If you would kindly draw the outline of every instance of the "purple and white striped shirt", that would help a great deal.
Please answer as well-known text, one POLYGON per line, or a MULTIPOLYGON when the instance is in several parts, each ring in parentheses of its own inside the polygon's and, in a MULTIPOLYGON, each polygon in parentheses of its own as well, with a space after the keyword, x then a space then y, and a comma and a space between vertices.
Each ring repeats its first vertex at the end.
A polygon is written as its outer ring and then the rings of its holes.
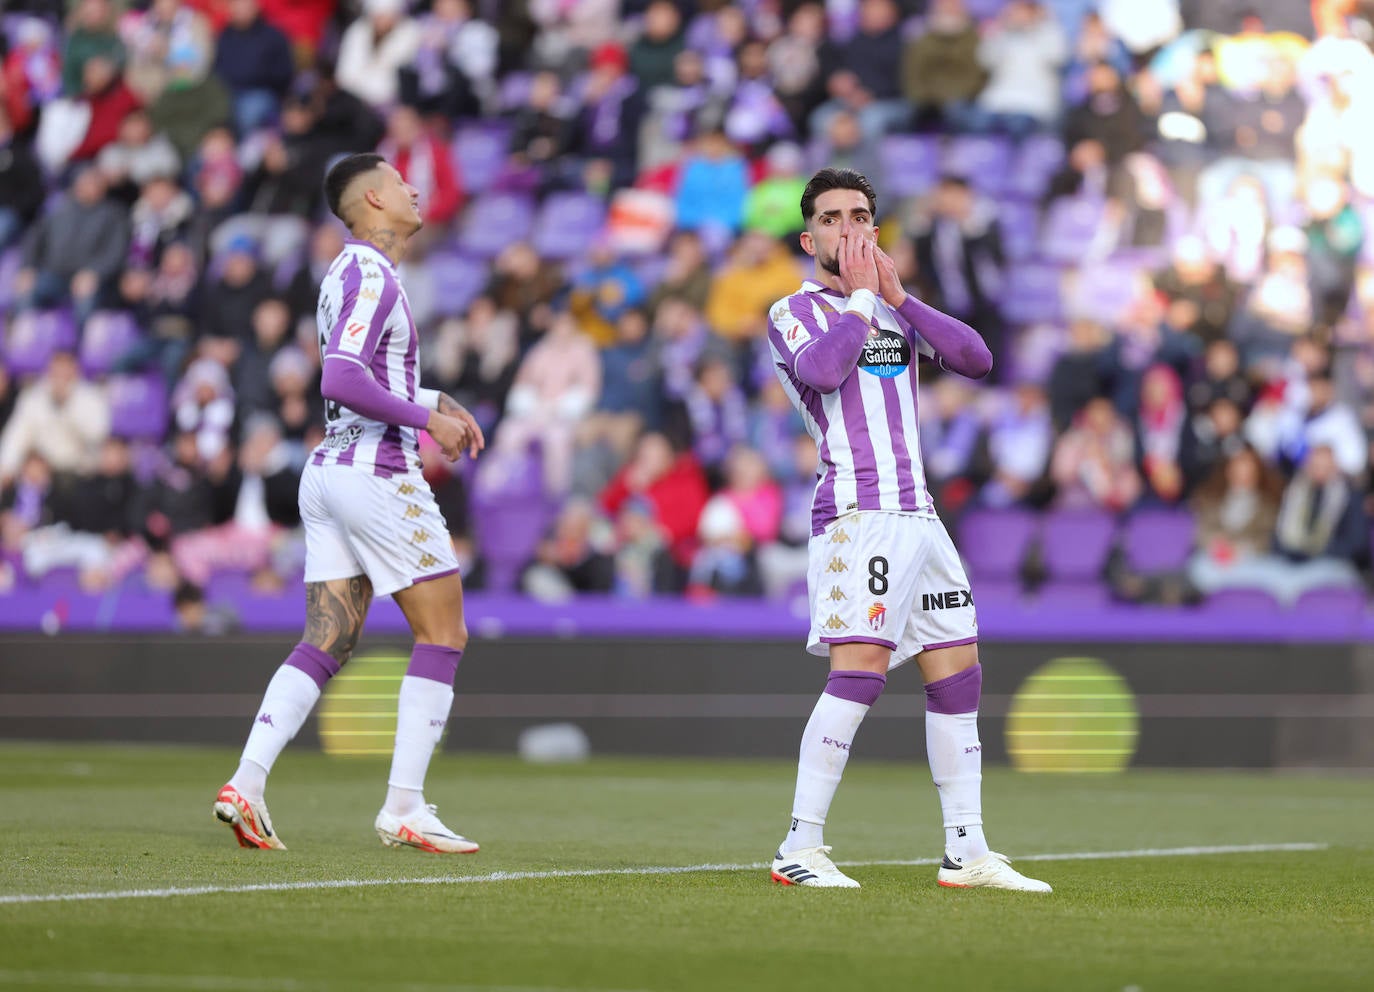
POLYGON ((820 465, 812 506, 812 534, 819 534, 836 518, 857 510, 878 510, 937 516, 925 480, 918 439, 917 357, 935 358, 935 350, 898 314, 879 300, 859 363, 832 392, 823 393, 800 380, 795 367, 799 356, 829 331, 832 323, 848 309, 848 298, 808 279, 799 292, 776 302, 770 310, 769 345, 779 379, 819 447, 820 465))
MULTIPOLYGON (((365 368, 382 388, 399 399, 414 402, 417 394, 417 335, 406 297, 390 260, 368 243, 349 239, 322 281, 317 310, 322 362, 351 361, 365 368)), ((326 436, 311 455, 312 465, 348 465, 384 477, 420 470, 417 429, 371 420, 335 402, 326 402, 326 436)))

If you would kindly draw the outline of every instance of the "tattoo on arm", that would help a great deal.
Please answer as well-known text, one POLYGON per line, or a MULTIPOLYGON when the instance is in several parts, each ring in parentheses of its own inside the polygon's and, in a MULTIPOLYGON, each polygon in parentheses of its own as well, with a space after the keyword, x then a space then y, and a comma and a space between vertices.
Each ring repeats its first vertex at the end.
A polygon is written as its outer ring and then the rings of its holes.
POLYGON ((341 664, 347 661, 355 647, 368 611, 373 592, 371 580, 365 575, 342 580, 307 583, 307 617, 304 641, 318 647, 341 664))

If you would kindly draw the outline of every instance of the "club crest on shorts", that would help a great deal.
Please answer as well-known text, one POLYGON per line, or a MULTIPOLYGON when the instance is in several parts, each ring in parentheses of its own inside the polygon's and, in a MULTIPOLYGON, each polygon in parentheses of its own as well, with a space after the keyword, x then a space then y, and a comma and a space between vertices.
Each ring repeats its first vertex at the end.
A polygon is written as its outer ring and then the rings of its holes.
POLYGON ((880 631, 884 625, 887 610, 885 605, 880 600, 870 605, 867 614, 868 623, 873 631, 880 631))

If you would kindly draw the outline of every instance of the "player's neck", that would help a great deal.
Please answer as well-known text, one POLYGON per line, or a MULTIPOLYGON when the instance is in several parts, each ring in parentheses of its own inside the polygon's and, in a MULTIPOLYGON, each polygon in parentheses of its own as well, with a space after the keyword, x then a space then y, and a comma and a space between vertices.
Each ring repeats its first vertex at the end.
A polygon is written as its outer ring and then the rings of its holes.
POLYGON ((816 264, 813 273, 813 280, 845 298, 849 295, 841 285, 840 277, 816 264))
POLYGON ((369 227, 350 231, 355 240, 366 242, 383 254, 395 265, 399 263, 405 255, 409 237, 393 229, 381 227, 369 227))

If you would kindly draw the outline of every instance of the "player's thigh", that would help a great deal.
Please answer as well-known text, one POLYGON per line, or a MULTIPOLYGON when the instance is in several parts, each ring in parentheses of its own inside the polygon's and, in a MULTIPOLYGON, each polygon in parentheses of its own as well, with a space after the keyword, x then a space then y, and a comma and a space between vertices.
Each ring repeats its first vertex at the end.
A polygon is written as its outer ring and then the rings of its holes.
POLYGON ((446 524, 428 485, 418 473, 386 478, 344 468, 335 470, 340 478, 331 481, 328 494, 330 512, 340 523, 352 553, 370 578, 377 595, 390 595, 417 583, 457 574, 458 565, 446 524))
POLYGON ((344 523, 332 511, 329 490, 331 477, 340 470, 308 465, 302 473, 298 500, 305 536, 306 549, 305 580, 307 584, 347 579, 365 573, 362 564, 352 551, 344 523))
MULTIPOLYGON (((969 582, 957 552, 943 524, 937 520, 925 521, 931 533, 930 550, 912 601, 912 607, 903 632, 897 653, 905 660, 926 651, 934 652, 929 665, 922 663, 923 674, 930 667, 941 668, 966 661, 968 652, 946 652, 942 649, 975 647, 978 637, 976 612, 969 582)), ((962 669, 955 668, 948 675, 962 669)))
POLYGON ((407 619, 417 643, 438 644, 461 650, 466 647, 467 635, 463 612, 463 592, 460 574, 455 572, 428 580, 420 581, 394 593, 393 597, 407 619))
MULTIPOLYGON (((837 645, 871 645, 891 651, 898 646, 927 550, 928 530, 920 526, 921 518, 886 512, 863 512, 846 515, 811 540, 808 584, 811 606, 811 627, 807 651, 824 657, 837 645)), ((861 657, 868 660, 873 652, 866 649, 861 657)))
POLYGON ((306 626, 303 640, 328 654, 341 664, 347 661, 355 648, 363 627, 373 596, 372 584, 366 575, 355 575, 348 578, 306 582, 306 626))

